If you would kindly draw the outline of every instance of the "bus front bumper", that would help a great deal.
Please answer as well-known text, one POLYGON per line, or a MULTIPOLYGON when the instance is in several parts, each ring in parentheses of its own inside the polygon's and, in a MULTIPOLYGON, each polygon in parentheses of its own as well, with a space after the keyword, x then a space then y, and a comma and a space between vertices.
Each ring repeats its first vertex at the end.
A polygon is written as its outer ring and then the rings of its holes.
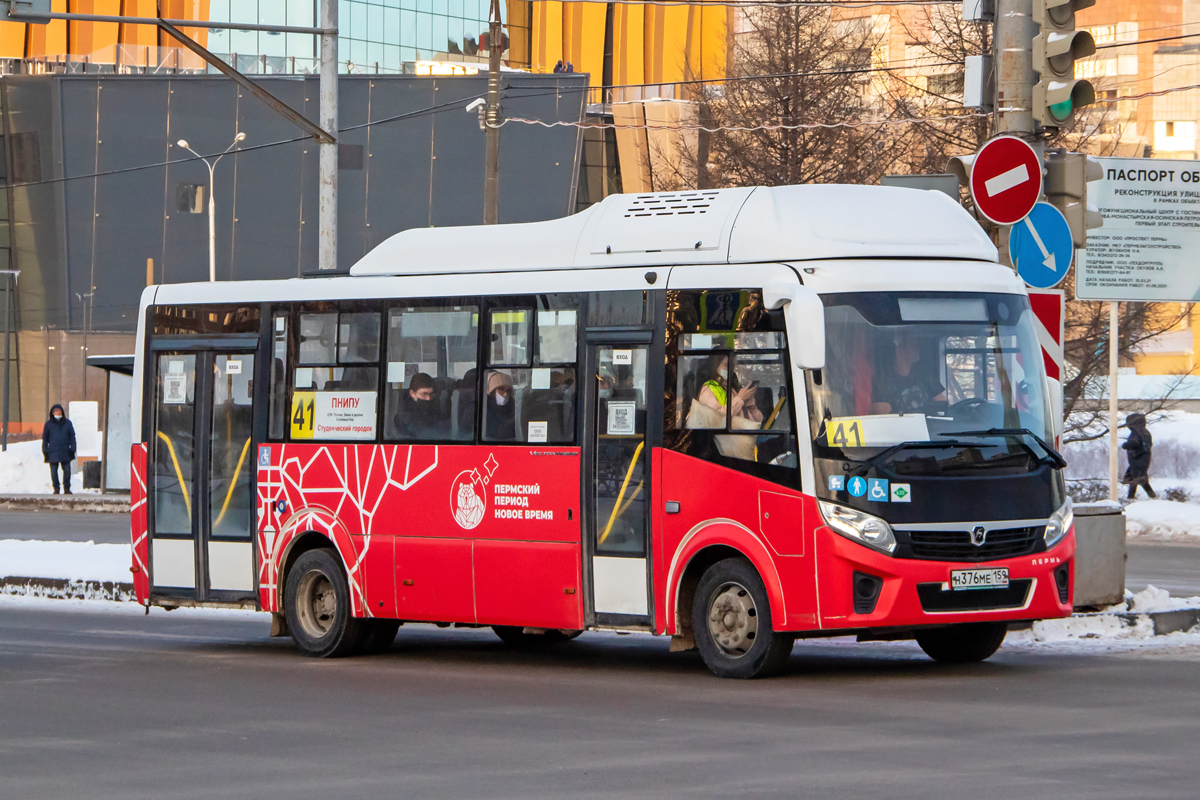
POLYGON ((1046 552, 985 562, 939 561, 895 558, 853 542, 823 527, 817 531, 820 584, 820 616, 822 629, 920 626, 992 621, 1015 621, 1066 617, 1072 613, 1075 541, 1073 526, 1064 539, 1046 552), (993 572, 999 568, 1007 569, 1007 586, 960 588, 964 578, 995 579, 987 574, 962 576, 963 571, 993 572))

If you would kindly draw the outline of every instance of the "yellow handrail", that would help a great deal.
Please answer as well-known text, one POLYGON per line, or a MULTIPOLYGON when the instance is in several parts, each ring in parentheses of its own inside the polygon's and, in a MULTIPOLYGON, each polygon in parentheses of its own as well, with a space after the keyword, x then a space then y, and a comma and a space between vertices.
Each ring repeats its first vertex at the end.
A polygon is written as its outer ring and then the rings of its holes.
POLYGON ((618 511, 621 507, 621 503, 645 443, 644 438, 638 445, 635 451, 613 508, 603 533, 597 543, 602 545, 610 533, 615 520, 618 515, 618 511))
POLYGON ((250 443, 250 438, 248 437, 245 442, 235 470, 235 474, 231 481, 222 507, 217 519, 213 522, 212 527, 214 529, 220 524, 227 510, 231 500, 232 494, 237 483, 238 478, 243 467, 250 443))
POLYGON ((190 495, 179 464, 171 439, 164 432, 160 431, 156 434, 165 442, 175 470, 185 504, 190 523, 192 514, 190 500, 190 495))

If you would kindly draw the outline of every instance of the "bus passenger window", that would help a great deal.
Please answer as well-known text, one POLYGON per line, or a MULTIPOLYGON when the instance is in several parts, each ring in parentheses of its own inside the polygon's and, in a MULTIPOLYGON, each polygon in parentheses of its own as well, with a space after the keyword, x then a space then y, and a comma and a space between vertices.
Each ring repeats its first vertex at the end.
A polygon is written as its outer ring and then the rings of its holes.
POLYGON ((531 309, 509 308, 499 308, 491 310, 491 339, 489 365, 498 366, 504 365, 517 366, 527 366, 530 362, 529 346, 533 314, 531 309))
POLYGON ((665 442, 669 448, 782 483, 795 485, 797 461, 783 319, 781 313, 764 310, 759 291, 668 292, 667 395, 665 442))
POLYGON ((294 374, 288 437, 292 440, 347 440, 374 441, 377 435, 378 359, 380 325, 378 312, 330 312, 321 313, 300 313, 299 318, 299 346, 294 374))
POLYGON ((287 328, 288 318, 286 314, 276 314, 273 319, 272 360, 270 370, 269 439, 278 440, 284 437, 288 418, 285 413, 287 393, 286 376, 288 341, 288 332, 287 328))
POLYGON ((575 440, 577 380, 575 365, 578 355, 579 296, 572 294, 545 294, 536 296, 536 309, 507 308, 495 309, 491 314, 493 335, 491 363, 496 367, 487 372, 484 386, 483 437, 485 441, 548 444, 571 444, 575 440), (536 346, 529 366, 531 358, 518 344, 529 340, 531 333, 536 346))
POLYGON ((386 439, 413 441, 470 441, 474 439, 479 310, 477 305, 452 305, 446 304, 389 309, 384 430, 386 439))

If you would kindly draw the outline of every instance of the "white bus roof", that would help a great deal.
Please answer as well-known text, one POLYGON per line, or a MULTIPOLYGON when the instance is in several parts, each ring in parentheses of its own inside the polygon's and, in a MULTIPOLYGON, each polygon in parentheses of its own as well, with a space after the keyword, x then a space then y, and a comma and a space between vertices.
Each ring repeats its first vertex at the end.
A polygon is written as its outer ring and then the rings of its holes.
POLYGON ((892 187, 848 185, 806 185, 613 195, 585 211, 565 218, 535 223, 409 229, 393 235, 364 256, 349 272, 355 276, 410 275, 486 271, 505 272, 581 268, 787 261, 852 258, 912 258, 998 261, 997 250, 976 221, 957 203, 941 192, 892 187))

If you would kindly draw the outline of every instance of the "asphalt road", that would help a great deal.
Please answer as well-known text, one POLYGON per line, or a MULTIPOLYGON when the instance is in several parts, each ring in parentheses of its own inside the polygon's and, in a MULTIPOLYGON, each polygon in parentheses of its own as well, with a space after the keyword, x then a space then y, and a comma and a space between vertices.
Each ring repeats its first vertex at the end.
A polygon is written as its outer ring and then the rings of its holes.
POLYGON ((489 798, 981 798, 1195 798, 1200 769, 1194 745, 1200 732, 1199 648, 1143 653, 1062 653, 1029 647, 1005 648, 988 663, 964 667, 937 666, 909 644, 799 644, 783 677, 757 682, 722 681, 707 674, 695 654, 669 654, 664 639, 591 633, 544 653, 512 651, 489 632, 406 627, 387 655, 339 661, 313 661, 296 655, 287 640, 266 639, 266 623, 212 612, 132 613, 46 609, 7 601, 0 605, 0 796, 18 798, 489 798))
MULTIPOLYGON (((41 512, 0 512, 0 538, 26 538, 65 541, 89 541, 124 544, 129 541, 129 518, 126 514, 41 512)), ((1177 596, 1200 596, 1200 546, 1146 543, 1129 545, 1127 568, 1127 586, 1134 591, 1139 591, 1151 583, 1177 596)))
POLYGON ((1168 591, 1173 595, 1183 597, 1200 596, 1200 545, 1176 545, 1164 543, 1131 544, 1127 547, 1126 578, 1126 588, 1136 592, 1151 584, 1168 591))
POLYGON ((94 541, 98 543, 128 543, 130 539, 130 516, 124 513, 88 512, 32 512, 0 511, 0 540, 13 538, 58 541, 94 541))

